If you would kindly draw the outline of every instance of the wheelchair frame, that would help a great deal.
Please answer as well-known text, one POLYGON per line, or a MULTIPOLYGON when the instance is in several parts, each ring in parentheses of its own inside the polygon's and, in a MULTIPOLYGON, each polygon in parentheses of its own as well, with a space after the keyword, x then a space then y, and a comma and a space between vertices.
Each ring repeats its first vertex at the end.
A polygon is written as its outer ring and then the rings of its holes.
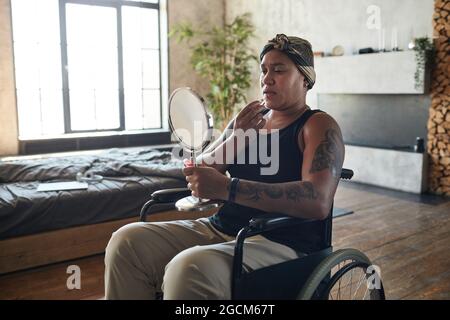
MULTIPOLYGON (((317 220, 295 218, 291 217, 269 218, 260 217, 251 219, 248 226, 241 229, 236 238, 232 270, 231 299, 290 299, 295 298, 304 300, 315 299, 328 299, 330 291, 336 282, 348 272, 357 267, 367 270, 372 264, 366 255, 355 249, 343 249, 333 252, 332 241, 332 205, 329 216, 321 221, 324 225, 326 234, 323 248, 316 252, 291 260, 248 272, 243 271, 243 256, 244 242, 246 238, 272 230, 298 224, 317 222, 317 220), (331 270, 345 261, 352 261, 341 268, 332 276, 331 270)), ((145 223, 148 210, 155 205, 175 206, 176 201, 191 194, 190 190, 186 188, 176 188, 156 191, 151 195, 151 199, 145 203, 140 212, 140 221, 145 223)), ((370 299, 384 300, 385 298, 383 286, 378 274, 374 275, 380 279, 378 288, 370 289, 370 299)), ((341 179, 351 179, 354 171, 347 169, 342 169, 341 179)))

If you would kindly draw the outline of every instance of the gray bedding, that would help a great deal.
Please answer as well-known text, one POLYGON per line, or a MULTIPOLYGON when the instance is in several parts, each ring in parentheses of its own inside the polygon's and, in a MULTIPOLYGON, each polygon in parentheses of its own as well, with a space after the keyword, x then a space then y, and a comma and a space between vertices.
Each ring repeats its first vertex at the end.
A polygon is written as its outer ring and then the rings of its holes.
POLYGON ((187 185, 181 171, 182 162, 172 158, 171 151, 160 151, 149 148, 143 148, 138 150, 128 151, 116 149, 112 149, 97 155, 93 155, 47 158, 35 160, 24 160, 0 162, 0 239, 76 226, 96 223, 130 217, 138 218, 140 209, 149 198, 151 193, 160 189, 183 187, 187 185), (103 177, 103 181, 90 183, 87 190, 36 192, 37 186, 42 182, 75 181, 77 172, 85 173, 89 172, 103 177))

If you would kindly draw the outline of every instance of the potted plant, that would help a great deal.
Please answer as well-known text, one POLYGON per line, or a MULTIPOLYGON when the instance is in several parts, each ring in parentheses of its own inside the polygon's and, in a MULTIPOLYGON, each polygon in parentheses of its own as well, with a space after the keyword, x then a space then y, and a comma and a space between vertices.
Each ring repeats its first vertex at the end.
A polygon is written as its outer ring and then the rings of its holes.
POLYGON ((422 88, 425 75, 424 73, 426 66, 432 66, 434 59, 435 52, 435 48, 432 40, 427 37, 422 37, 414 39, 413 49, 416 53, 416 59, 417 65, 414 77, 415 79, 415 88, 417 89, 422 88))
POLYGON ((249 41, 254 35, 254 27, 251 22, 250 13, 238 16, 229 24, 225 24, 223 28, 214 27, 210 30, 196 30, 188 23, 181 23, 174 26, 169 35, 177 37, 178 42, 186 41, 192 51, 190 61, 195 71, 202 77, 208 80, 210 84, 210 88, 207 98, 209 107, 214 117, 216 128, 223 129, 233 116, 239 103, 246 102, 245 92, 251 85, 252 80, 251 71, 252 63, 258 61, 249 45, 249 41))

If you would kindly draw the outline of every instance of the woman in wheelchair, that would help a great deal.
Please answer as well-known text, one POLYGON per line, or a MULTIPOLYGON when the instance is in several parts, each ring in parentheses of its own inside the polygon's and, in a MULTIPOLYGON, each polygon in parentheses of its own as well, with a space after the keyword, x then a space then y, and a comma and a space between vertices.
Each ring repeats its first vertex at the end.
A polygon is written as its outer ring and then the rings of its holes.
POLYGON ((313 87, 315 80, 313 54, 310 43, 306 40, 281 34, 268 42, 260 53, 261 65, 260 82, 263 100, 252 102, 242 109, 228 126, 230 134, 221 136, 200 156, 203 162, 199 167, 187 166, 182 170, 193 195, 201 198, 225 200, 224 205, 212 217, 199 219, 149 223, 143 222, 126 225, 114 233, 106 249, 105 264, 105 281, 106 299, 153 299, 163 292, 164 299, 230 299, 232 295, 232 276, 234 248, 239 230, 248 225, 250 219, 261 216, 278 217, 290 217, 313 220, 306 224, 295 224, 248 237, 244 242, 243 267, 246 272, 288 261, 323 249, 326 231, 323 222, 330 214, 344 159, 344 144, 339 126, 331 116, 319 110, 311 110, 305 103, 307 91, 313 87), (249 143, 240 146, 236 142, 240 133, 256 129, 258 142, 262 133, 258 129, 266 129, 267 136, 278 132, 277 146, 279 150, 278 158, 279 164, 276 174, 263 175, 260 170, 263 166, 259 160, 254 163, 234 163, 236 158, 226 153, 234 149, 233 156, 245 152, 245 159, 249 160, 249 143), (261 111, 267 108, 271 110, 264 116, 261 111), (217 161, 219 154, 223 161, 217 161))

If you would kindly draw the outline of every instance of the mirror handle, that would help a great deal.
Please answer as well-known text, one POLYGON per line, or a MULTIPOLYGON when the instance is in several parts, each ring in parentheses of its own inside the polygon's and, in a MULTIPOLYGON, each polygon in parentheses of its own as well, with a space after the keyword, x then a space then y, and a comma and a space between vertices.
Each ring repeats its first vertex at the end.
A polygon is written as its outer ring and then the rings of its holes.
POLYGON ((207 113, 207 115, 206 113, 208 122, 210 128, 213 128, 214 127, 213 118, 211 114, 207 113))
POLYGON ((190 152, 190 158, 191 162, 195 168, 196 167, 197 167, 196 157, 196 153, 194 149, 191 149, 190 152))

